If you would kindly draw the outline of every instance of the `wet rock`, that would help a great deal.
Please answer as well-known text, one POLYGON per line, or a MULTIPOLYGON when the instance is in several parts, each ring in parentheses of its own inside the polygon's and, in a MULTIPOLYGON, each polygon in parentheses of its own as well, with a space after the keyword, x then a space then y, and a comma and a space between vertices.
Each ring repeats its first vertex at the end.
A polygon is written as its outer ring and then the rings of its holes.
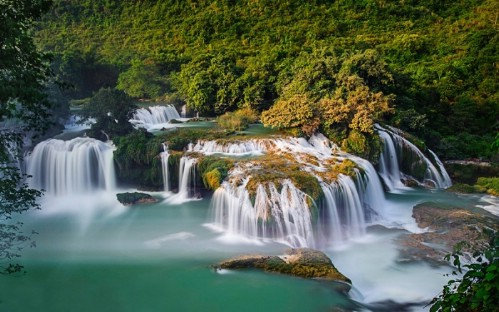
POLYGON ((127 192, 125 193, 120 193, 116 195, 119 202, 123 204, 124 205, 130 205, 144 203, 152 203, 157 202, 157 199, 148 194, 137 192, 127 192))
POLYGON ((428 202, 417 205, 413 209, 413 216, 420 228, 426 228, 430 231, 424 233, 410 234, 403 235, 399 238, 400 252, 400 261, 414 261, 423 260, 435 264, 448 264, 444 259, 445 255, 451 253, 457 244, 464 241, 468 243, 462 247, 464 252, 469 252, 475 250, 480 250, 487 246, 490 239, 487 230, 494 231, 499 230, 498 218, 490 214, 476 210, 467 209, 448 206, 432 202, 428 202))
POLYGON ((265 271, 291 275, 300 277, 317 279, 331 281, 341 282, 341 290, 348 291, 351 287, 351 281, 337 270, 329 257, 320 251, 306 248, 299 248, 287 250, 285 255, 279 256, 249 255, 245 255, 223 261, 214 267, 218 269, 246 269, 251 268, 264 270, 265 271))

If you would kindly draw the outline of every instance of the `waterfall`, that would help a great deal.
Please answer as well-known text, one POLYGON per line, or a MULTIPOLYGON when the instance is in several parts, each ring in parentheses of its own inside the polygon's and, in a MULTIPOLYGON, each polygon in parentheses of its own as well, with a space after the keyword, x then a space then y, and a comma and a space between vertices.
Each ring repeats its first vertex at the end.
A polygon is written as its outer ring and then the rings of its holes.
POLYGON ((277 241, 282 241, 292 246, 315 246, 318 242, 327 244, 365 235, 368 223, 375 221, 384 215, 385 198, 381 182, 374 167, 366 160, 340 151, 338 147, 322 135, 318 134, 311 137, 308 141, 303 138, 278 138, 228 142, 224 141, 200 141, 189 146, 189 151, 205 154, 221 154, 225 156, 236 156, 254 153, 268 154, 271 160, 241 160, 229 173, 229 177, 214 194, 211 207, 215 225, 230 233, 256 238, 270 238, 277 241), (252 174, 261 167, 265 168, 267 161, 279 161, 280 157, 284 161, 292 159, 293 164, 317 179, 322 190, 323 198, 320 203, 316 203, 288 179, 281 179, 277 182, 263 181, 254 186, 254 197, 250 196, 247 186, 252 174), (331 172, 336 164, 347 159, 353 161, 356 165, 353 176, 349 176, 331 172), (311 210, 317 209, 319 217, 317 221, 313 221, 311 210), (316 242, 316 236, 322 239, 316 242), (314 231, 314 224, 319 227, 314 231))
POLYGON ((452 186, 452 182, 450 177, 447 172, 443 164, 436 154, 431 150, 429 148, 428 151, 433 157, 438 167, 438 168, 443 180, 443 184, 445 185, 441 186, 445 188, 452 186))
POLYGON ((170 154, 169 154, 167 145, 163 143, 162 145, 163 149, 163 151, 160 155, 161 159, 162 171, 163 180, 164 188, 165 193, 170 191, 169 178, 169 166, 168 162, 170 154))
POLYGON ((137 109, 133 116, 130 120, 131 123, 138 127, 142 127, 148 130, 155 130, 160 129, 164 127, 168 127, 169 121, 173 119, 179 119, 180 116, 173 105, 169 105, 165 106, 152 106, 147 108, 143 108, 137 109))
POLYGON ((401 157, 408 151, 418 160, 412 164, 412 167, 423 166, 425 171, 423 175, 415 178, 419 179, 420 183, 430 182, 434 186, 438 188, 446 188, 452 185, 450 178, 438 157, 430 150, 428 150, 433 157, 439 169, 412 143, 397 133, 395 129, 388 130, 376 125, 376 128, 383 142, 383 150, 380 159, 380 167, 379 172, 385 183, 390 191, 403 188, 401 185, 401 173, 411 175, 413 172, 404 172, 400 169, 401 161, 401 157))
POLYGON ((241 185, 236 186, 225 181, 220 188, 215 191, 211 204, 211 208, 214 213, 214 222, 228 232, 234 234, 241 234, 254 238, 270 238, 274 240, 284 242, 294 247, 313 247, 315 243, 310 208, 307 203, 308 195, 296 188, 290 180, 282 180, 280 192, 273 183, 269 183, 265 186, 260 184, 257 188, 253 205, 246 187, 250 178, 246 178, 241 185))
POLYGON ((114 146, 110 143, 106 143, 90 138, 76 138, 69 141, 65 141, 50 139, 42 142, 38 144, 27 158, 27 173, 33 176, 30 182, 30 186, 34 188, 46 190, 47 193, 57 195, 65 195, 83 193, 88 193, 97 189, 110 190, 115 187, 115 179, 113 159, 113 154, 114 146))
POLYGON ((261 155, 270 148, 271 142, 270 140, 263 140, 254 139, 250 140, 242 141, 227 142, 223 142, 200 140, 195 144, 189 144, 188 151, 201 153, 207 155, 219 154, 227 156, 234 156, 261 155))
POLYGON ((383 151, 380 156, 379 165, 379 173, 381 177, 386 185, 389 191, 393 192, 397 189, 408 189, 402 182, 400 172, 396 150, 395 145, 389 134, 386 132, 378 129, 379 135, 383 143, 383 151))
POLYGON ((183 156, 180 161, 179 168, 179 188, 178 193, 173 196, 169 199, 169 202, 176 204, 182 203, 196 197, 196 166, 197 160, 198 159, 186 156, 183 156))
POLYGON ((187 105, 184 104, 181 108, 181 116, 182 118, 186 118, 187 114, 187 105))

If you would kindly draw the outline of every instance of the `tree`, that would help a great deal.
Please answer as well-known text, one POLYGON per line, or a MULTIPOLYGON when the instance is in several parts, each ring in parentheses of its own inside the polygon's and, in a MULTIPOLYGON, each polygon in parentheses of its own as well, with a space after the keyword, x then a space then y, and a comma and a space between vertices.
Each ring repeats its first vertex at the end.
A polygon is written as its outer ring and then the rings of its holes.
POLYGON ((40 18, 42 14, 48 10, 51 1, 39 0, 1 0, 0 5, 0 179, 0 265, 4 272, 8 273, 19 272, 22 268, 21 264, 11 263, 13 259, 20 257, 20 250, 31 241, 31 234, 25 234, 22 230, 22 224, 11 220, 12 216, 33 209, 39 208, 36 199, 41 195, 41 191, 30 189, 26 183, 26 176, 21 171, 23 140, 27 135, 35 135, 48 127, 46 121, 50 111, 50 104, 44 92, 46 83, 51 75, 49 68, 49 57, 37 50, 30 35, 30 31, 33 26, 34 21, 40 18))
POLYGON ((137 98, 156 98, 162 95, 165 90, 165 85, 163 81, 161 81, 161 77, 159 69, 157 65, 150 61, 133 60, 129 69, 119 75, 118 80, 117 88, 126 92, 129 96, 137 98))
POLYGON ((81 113, 84 118, 83 122, 94 117, 95 121, 87 135, 105 141, 110 139, 114 136, 120 136, 125 135, 133 131, 133 127, 129 121, 137 107, 132 99, 122 91, 109 88, 103 88, 98 91, 86 104, 81 113))
POLYGON ((320 124, 319 112, 316 104, 304 95, 296 95, 287 100, 279 100, 268 110, 263 112, 261 118, 264 125, 273 127, 279 129, 293 128, 298 129, 307 135, 312 135, 318 128, 320 124))

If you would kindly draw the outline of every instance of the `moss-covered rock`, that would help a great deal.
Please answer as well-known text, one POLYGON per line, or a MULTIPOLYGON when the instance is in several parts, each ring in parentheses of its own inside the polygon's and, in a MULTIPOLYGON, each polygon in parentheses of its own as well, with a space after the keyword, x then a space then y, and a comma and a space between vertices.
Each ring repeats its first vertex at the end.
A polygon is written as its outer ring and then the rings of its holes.
POLYGON ((214 156, 200 156, 198 161, 197 168, 199 174, 202 178, 203 183, 206 188, 212 190, 216 190, 220 186, 222 182, 227 176, 229 171, 234 165, 234 161, 226 158, 222 158, 214 156))
POLYGON ((132 205, 142 203, 152 203, 157 202, 157 199, 148 194, 137 192, 127 192, 125 193, 120 193, 115 196, 117 196, 117 200, 124 205, 132 205))
POLYGON ((499 177, 491 177, 489 178, 485 177, 482 177, 478 178, 477 183, 475 187, 485 189, 485 191, 491 195, 498 196, 499 196, 499 177))
POLYGON ((305 248, 289 249, 284 256, 246 255, 223 261, 214 267, 218 269, 246 269, 251 268, 264 270, 265 271, 291 275, 300 277, 342 282, 347 284, 343 284, 343 290, 348 291, 350 288, 351 280, 346 277, 337 270, 329 257, 320 251, 305 248))

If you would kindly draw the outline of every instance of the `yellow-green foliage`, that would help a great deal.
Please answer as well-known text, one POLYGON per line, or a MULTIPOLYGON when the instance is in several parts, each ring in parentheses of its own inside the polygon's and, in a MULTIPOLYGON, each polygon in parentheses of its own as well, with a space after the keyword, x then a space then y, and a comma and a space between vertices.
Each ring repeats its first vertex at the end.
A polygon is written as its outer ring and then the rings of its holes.
POLYGON ((344 151, 361 157, 369 160, 374 163, 378 160, 381 152, 381 143, 379 137, 376 135, 372 135, 368 133, 362 133, 356 130, 351 131, 346 139, 342 140, 341 147, 344 151))
POLYGON ((337 89, 334 95, 329 98, 324 98, 319 102, 323 112, 323 116, 325 120, 325 126, 332 127, 344 126, 362 133, 374 134, 373 126, 374 122, 385 114, 392 112, 391 103, 393 97, 389 96, 385 96, 382 92, 374 92, 362 82, 361 78, 355 75, 352 75, 345 78, 344 85, 337 89))
POLYGON ((341 146, 344 151, 361 156, 362 156, 366 153, 365 152, 369 150, 369 146, 368 141, 365 135, 357 131, 351 131, 349 135, 346 139, 342 141, 342 146, 341 146))
POLYGON ((495 196, 499 196, 499 177, 488 178, 484 177, 480 177, 477 182, 477 186, 480 186, 486 188, 486 192, 490 194, 495 196))
POLYGON ((310 196, 314 200, 318 200, 323 195, 321 187, 316 177, 309 173, 301 169, 299 164, 288 159, 282 155, 266 155, 261 161, 261 165, 255 170, 248 173, 251 177, 246 187, 251 196, 255 196, 258 185, 262 184, 265 185, 272 183, 280 190, 282 180, 287 179, 291 180, 294 185, 299 189, 310 196))
POLYGON ((245 107, 240 109, 233 112, 228 112, 216 118, 216 120, 219 126, 224 129, 230 131, 240 131, 245 129, 249 124, 257 122, 259 117, 257 112, 249 107, 245 107))
POLYGON ((446 190, 448 191, 460 193, 484 193, 488 190, 485 187, 476 185, 472 185, 460 183, 455 183, 457 184, 454 184, 446 190))
POLYGON ((220 186, 222 179, 222 175, 220 171, 216 168, 208 172, 203 175, 203 181, 206 187, 212 190, 216 190, 220 186))
POLYGON ((305 135, 312 135, 319 127, 320 123, 319 112, 315 103, 305 95, 295 95, 290 98, 278 100, 269 110, 263 112, 261 118, 264 125, 279 129, 294 128, 300 129, 305 135))
POLYGON ((198 162, 197 168, 202 178, 205 187, 212 190, 216 190, 220 186, 222 182, 227 176, 229 171, 233 165, 233 161, 224 158, 220 158, 215 156, 208 156, 206 157, 202 157, 198 162))
POLYGON ((339 174, 341 174, 353 177, 356 175, 355 170, 355 169, 360 170, 356 164, 352 161, 348 159, 344 159, 341 163, 336 163, 332 165, 331 169, 326 172, 321 174, 322 178, 329 182, 330 183, 336 180, 339 174))

